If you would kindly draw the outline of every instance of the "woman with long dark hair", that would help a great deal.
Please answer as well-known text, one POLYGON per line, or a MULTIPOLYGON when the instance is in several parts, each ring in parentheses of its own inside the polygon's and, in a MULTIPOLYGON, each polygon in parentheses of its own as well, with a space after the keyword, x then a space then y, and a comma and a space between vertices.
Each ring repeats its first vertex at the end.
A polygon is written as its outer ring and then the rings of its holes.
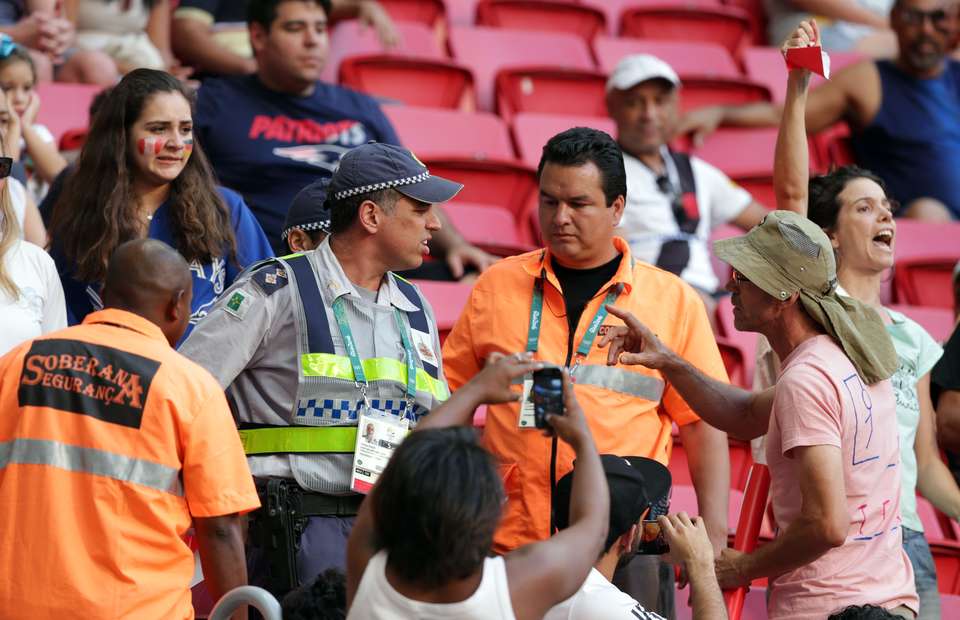
POLYGON ((70 323, 80 322, 85 315, 101 306, 99 291, 110 255, 119 244, 131 239, 147 237, 163 240, 177 249, 190 263, 193 280, 192 326, 204 316, 213 303, 246 265, 273 255, 263 231, 239 195, 216 185, 208 160, 193 139, 192 98, 177 79, 162 71, 139 69, 126 75, 107 97, 95 117, 77 165, 54 206, 51 226, 52 250, 62 279, 70 323))

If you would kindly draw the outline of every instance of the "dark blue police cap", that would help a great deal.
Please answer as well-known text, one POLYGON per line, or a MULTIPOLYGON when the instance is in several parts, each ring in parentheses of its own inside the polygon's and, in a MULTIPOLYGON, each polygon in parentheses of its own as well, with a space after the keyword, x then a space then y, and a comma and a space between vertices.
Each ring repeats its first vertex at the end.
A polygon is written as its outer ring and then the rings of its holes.
POLYGON ((291 229, 298 228, 307 232, 318 230, 329 232, 331 216, 328 206, 325 202, 330 182, 329 178, 322 178, 304 187, 295 197, 287 213, 284 223, 281 238, 285 241, 291 229))
POLYGON ((338 168, 333 175, 329 192, 335 202, 349 197, 385 189, 393 189, 414 200, 432 204, 445 202, 451 199, 462 189, 464 185, 431 174, 425 165, 408 150, 398 146, 372 142, 349 150, 340 159, 338 168))

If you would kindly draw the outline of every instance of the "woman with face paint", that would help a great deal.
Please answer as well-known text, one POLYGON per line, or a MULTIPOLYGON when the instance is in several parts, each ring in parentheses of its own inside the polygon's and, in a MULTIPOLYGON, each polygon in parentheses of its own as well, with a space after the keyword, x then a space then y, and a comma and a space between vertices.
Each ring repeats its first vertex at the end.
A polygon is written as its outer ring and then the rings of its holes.
POLYGON ((245 266, 273 255, 263 231, 239 195, 216 185, 208 160, 193 139, 192 97, 175 77, 161 71, 140 68, 126 75, 107 97, 94 119, 76 167, 54 205, 51 224, 52 253, 63 283, 70 324, 81 322, 86 314, 101 307, 99 293, 108 260, 114 249, 126 240, 145 237, 156 238, 175 247, 190 263, 193 276, 192 328, 245 266))

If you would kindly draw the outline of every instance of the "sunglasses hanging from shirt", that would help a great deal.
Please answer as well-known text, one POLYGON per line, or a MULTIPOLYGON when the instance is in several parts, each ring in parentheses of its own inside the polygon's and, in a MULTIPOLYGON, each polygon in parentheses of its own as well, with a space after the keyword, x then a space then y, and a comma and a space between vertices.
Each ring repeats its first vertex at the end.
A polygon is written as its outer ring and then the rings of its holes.
MULTIPOLYGON (((669 151, 679 179, 679 191, 666 173, 659 175, 656 180, 659 191, 665 195, 671 203, 671 209, 680 232, 685 235, 694 235, 700 223, 700 217, 691 162, 688 154, 669 151)), ((677 275, 681 274, 690 261, 690 249, 688 240, 684 238, 667 240, 661 246, 660 253, 656 262, 656 266, 677 275)))

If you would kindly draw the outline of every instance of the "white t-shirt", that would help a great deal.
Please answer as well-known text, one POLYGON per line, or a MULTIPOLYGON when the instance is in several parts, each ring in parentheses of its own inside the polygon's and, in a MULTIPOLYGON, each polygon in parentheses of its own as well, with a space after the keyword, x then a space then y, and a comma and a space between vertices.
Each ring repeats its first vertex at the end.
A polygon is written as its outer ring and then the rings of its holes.
MULTIPOLYGON (((737 217, 752 201, 751 195, 715 167, 695 157, 691 157, 700 221, 694 234, 681 233, 672 210, 671 199, 658 188, 656 175, 636 157, 623 153, 627 181, 627 193, 626 206, 620 225, 635 258, 656 265, 663 242, 675 239, 687 239, 690 243, 690 260, 680 276, 694 287, 711 293, 718 288, 719 282, 711 264, 708 243, 711 230, 737 217)), ((667 168, 673 186, 679 191, 680 183, 670 159, 667 168)))
POLYGON ((25 213, 26 209, 26 188, 19 180, 12 177, 7 177, 7 185, 10 196, 12 206, 18 222, 22 239, 23 234, 25 213))
POLYGON ((616 587, 593 567, 583 584, 576 594, 550 609, 544 617, 544 620, 664 620, 660 615, 646 611, 637 601, 616 587))
POLYGON ((12 300, 6 292, 0 290, 0 346, 0 356, 24 341, 66 327, 67 323, 64 296, 60 280, 53 260, 44 250, 30 243, 21 240, 12 245, 2 258, 6 270, 20 290, 18 299, 12 300))
POLYGON ((484 561, 481 583, 475 592, 462 602, 447 604, 426 603, 407 598, 395 590, 387 580, 385 571, 387 558, 387 551, 380 551, 371 558, 365 569, 352 605, 347 616, 348 620, 434 620, 445 619, 468 620, 515 620, 510 599, 504 559, 500 557, 488 558, 484 561))

